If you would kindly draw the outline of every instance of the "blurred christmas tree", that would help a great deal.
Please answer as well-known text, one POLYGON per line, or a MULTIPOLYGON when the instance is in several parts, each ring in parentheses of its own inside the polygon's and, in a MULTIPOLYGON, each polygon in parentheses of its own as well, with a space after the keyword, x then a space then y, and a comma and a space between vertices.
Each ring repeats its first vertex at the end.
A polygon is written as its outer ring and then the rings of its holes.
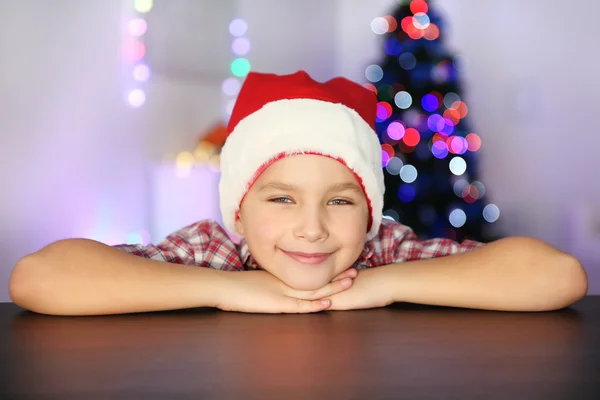
POLYGON ((384 200, 384 215, 411 227, 420 238, 445 237, 460 241, 467 239, 489 242, 498 238, 496 227, 499 216, 499 208, 487 201, 484 184, 477 179, 477 152, 481 146, 480 136, 472 132, 466 119, 468 108, 461 95, 458 73, 461 69, 460 58, 449 54, 440 35, 444 30, 443 22, 432 6, 431 1, 419 0, 404 0, 392 15, 374 19, 371 26, 374 32, 383 36, 385 56, 380 64, 367 66, 366 76, 369 81, 365 86, 377 93, 379 100, 376 126, 382 145, 386 194, 384 200))

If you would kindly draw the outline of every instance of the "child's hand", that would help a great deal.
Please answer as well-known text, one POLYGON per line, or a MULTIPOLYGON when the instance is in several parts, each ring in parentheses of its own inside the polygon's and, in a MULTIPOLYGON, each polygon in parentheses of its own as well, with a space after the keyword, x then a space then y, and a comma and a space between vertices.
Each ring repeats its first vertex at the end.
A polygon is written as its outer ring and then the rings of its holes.
POLYGON ((350 269, 339 275, 331 282, 322 288, 312 291, 307 291, 292 289, 274 276, 264 271, 223 272, 223 285, 219 293, 220 298, 216 305, 220 310, 256 313, 308 313, 326 310, 330 305, 331 301, 323 299, 336 294, 345 291, 352 286, 353 277, 356 276, 356 270, 350 269))
POLYGON ((356 277, 353 281, 352 287, 348 290, 340 292, 328 297, 332 302, 331 306, 326 310, 340 310, 363 309, 384 307, 394 302, 392 295, 388 289, 389 280, 386 275, 387 270, 383 267, 378 267, 359 271, 356 277))

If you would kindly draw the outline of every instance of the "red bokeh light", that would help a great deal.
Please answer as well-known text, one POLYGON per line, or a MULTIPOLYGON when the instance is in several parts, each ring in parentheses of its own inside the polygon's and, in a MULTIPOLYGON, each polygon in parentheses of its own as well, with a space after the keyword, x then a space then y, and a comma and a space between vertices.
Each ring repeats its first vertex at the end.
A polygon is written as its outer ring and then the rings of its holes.
POLYGON ((146 53, 146 49, 145 44, 137 40, 130 40, 123 45, 123 55, 127 60, 134 61, 140 61, 145 57, 146 53))
POLYGON ((438 39, 440 35, 440 31, 437 25, 430 23, 428 27, 424 30, 424 35, 425 39, 430 40, 430 41, 438 39))
POLYGON ((417 146, 421 139, 419 131, 413 128, 407 128, 404 136, 402 140, 405 144, 412 147, 417 146))
POLYGON ((429 12, 428 11, 428 6, 425 0, 413 0, 410 5, 410 9, 413 14, 416 14, 420 12, 425 13, 429 12))
POLYGON ((387 22, 389 27, 388 28, 387 32, 389 33, 393 32, 397 29, 398 25, 398 23, 396 19, 392 16, 388 16, 390 15, 383 17, 387 22))
POLYGON ((391 158, 395 156, 395 152, 392 146, 391 145, 386 143, 386 144, 381 145, 382 150, 386 152, 389 156, 391 158))
POLYGON ((465 138, 467 140, 468 146, 468 150, 472 152, 478 151, 481 147, 482 143, 481 139, 477 134, 473 133, 469 133, 465 138))

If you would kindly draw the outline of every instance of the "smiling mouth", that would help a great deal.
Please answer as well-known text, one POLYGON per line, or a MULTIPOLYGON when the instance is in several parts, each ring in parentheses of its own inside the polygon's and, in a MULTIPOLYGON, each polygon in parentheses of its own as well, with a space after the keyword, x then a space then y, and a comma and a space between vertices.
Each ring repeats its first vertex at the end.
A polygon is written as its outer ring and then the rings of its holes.
POLYGON ((312 253, 290 252, 282 250, 286 255, 295 260, 303 264, 312 265, 317 265, 322 263, 328 259, 333 253, 312 253))

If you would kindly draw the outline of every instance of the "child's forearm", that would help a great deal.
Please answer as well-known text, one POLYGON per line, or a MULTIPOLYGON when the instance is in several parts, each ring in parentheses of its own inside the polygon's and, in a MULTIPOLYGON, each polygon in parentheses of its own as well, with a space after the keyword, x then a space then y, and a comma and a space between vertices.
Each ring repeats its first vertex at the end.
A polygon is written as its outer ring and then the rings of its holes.
POLYGON ((61 315, 84 315, 115 314, 166 310, 207 306, 214 306, 221 271, 200 267, 187 266, 161 262, 127 254, 101 243, 85 239, 70 239, 54 243, 35 253, 25 257, 17 263, 10 280, 10 296, 17 305, 39 313, 61 315))
POLYGON ((491 243, 469 252, 441 258, 421 260, 385 266, 394 300, 403 302, 494 310, 521 311, 543 311, 563 308, 581 299, 587 293, 587 276, 579 261, 571 255, 561 252, 538 240, 530 238, 512 237, 491 243))

